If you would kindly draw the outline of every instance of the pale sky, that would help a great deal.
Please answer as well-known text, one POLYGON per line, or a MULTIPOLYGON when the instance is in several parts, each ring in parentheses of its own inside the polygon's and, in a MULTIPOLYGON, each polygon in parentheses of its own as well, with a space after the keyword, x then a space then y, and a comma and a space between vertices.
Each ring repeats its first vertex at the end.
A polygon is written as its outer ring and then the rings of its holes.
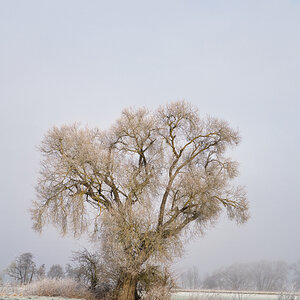
POLYGON ((92 126, 107 127, 119 116, 122 109, 129 106, 146 106, 152 109, 171 101, 185 99, 198 107, 202 116, 210 115, 226 119, 233 128, 238 128, 242 137, 242 143, 231 155, 240 162, 240 174, 238 182, 247 188, 250 205, 251 218, 247 224, 240 226, 223 219, 203 237, 193 240, 187 247, 187 255, 175 266, 179 272, 195 265, 203 274, 225 265, 266 259, 292 262, 300 259, 300 186, 299 181, 300 153, 300 84, 300 0, 194 0, 136 1, 18 0, 0 0, 0 181, 1 199, 0 222, 0 270, 4 269, 16 256, 29 251, 33 253, 38 264, 45 263, 48 267, 56 263, 66 264, 72 251, 87 245, 84 239, 61 238, 51 226, 40 236, 32 230, 29 209, 35 196, 34 188, 38 174, 40 157, 37 147, 46 131, 54 125, 69 124, 76 121, 92 126))

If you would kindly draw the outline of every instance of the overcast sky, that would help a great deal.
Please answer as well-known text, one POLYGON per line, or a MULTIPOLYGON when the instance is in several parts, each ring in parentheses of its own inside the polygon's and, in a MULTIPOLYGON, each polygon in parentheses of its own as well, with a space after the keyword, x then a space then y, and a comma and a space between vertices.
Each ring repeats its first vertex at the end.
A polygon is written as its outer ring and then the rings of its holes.
POLYGON ((28 210, 35 195, 34 188, 38 174, 40 157, 37 147, 46 131, 53 126, 77 121, 90 126, 107 127, 119 116, 122 109, 129 106, 155 108, 170 101, 185 99, 197 106, 202 116, 210 115, 223 118, 240 131, 242 142, 232 154, 240 163, 239 183, 246 186, 250 204, 251 218, 247 224, 240 226, 223 219, 203 237, 193 240, 187 247, 187 255, 175 266, 179 272, 195 265, 204 273, 235 262, 249 262, 264 259, 294 261, 300 260, 300 185, 299 181, 300 153, 300 0, 228 0, 224 1, 206 0, 96 1, 58 0, 30 1, 0 0, 0 188, 0 270, 4 269, 16 256, 29 251, 33 253, 38 264, 45 263, 48 267, 55 263, 65 264, 71 255, 71 251, 87 245, 84 239, 61 238, 51 226, 41 236, 33 231, 28 210))

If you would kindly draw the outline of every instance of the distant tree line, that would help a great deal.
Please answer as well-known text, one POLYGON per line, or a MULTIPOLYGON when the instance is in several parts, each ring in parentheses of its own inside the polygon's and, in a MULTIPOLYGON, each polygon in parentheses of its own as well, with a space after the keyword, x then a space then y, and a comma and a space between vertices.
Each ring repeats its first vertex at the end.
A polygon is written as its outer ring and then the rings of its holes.
MULTIPOLYGON (((177 283, 177 287, 193 289, 236 290, 263 291, 291 291, 300 292, 300 261, 290 264, 283 261, 260 261, 246 264, 235 264, 221 268, 202 278, 198 269, 194 267, 183 273, 177 283)), ((117 283, 118 274, 116 269, 112 266, 103 262, 108 260, 105 260, 96 252, 91 252, 86 249, 79 251, 73 252, 72 261, 64 267, 59 264, 53 264, 47 272, 45 264, 39 266, 35 263, 33 255, 31 252, 24 253, 14 259, 6 269, 2 273, 11 277, 16 284, 26 285, 30 283, 48 278, 53 279, 57 279, 70 278, 86 288, 101 300, 102 295, 107 295, 114 287, 117 283)), ((145 283, 139 287, 142 291, 152 279, 148 276, 144 276, 145 283)), ((160 280, 167 284, 167 275, 161 273, 160 280)), ((154 274, 158 270, 153 270, 154 274)), ((175 287, 175 283, 171 284, 175 287)))
POLYGON ((34 260, 34 255, 30 252, 24 253, 14 259, 10 264, 2 273, 3 274, 0 278, 0 284, 5 273, 17 284, 25 285, 37 280, 41 280, 45 278, 60 279, 67 277, 75 279, 83 283, 91 288, 95 288, 98 282, 97 273, 99 269, 97 257, 86 250, 74 252, 72 260, 73 264, 67 264, 65 268, 59 264, 53 264, 49 269, 47 273, 45 264, 38 266, 34 260))
POLYGON ((15 258, 10 264, 2 273, 7 275, 14 280, 15 283, 25 285, 30 283, 35 280, 40 280, 46 278, 46 277, 51 278, 64 278, 66 274, 62 266, 58 264, 53 264, 47 273, 46 270, 45 264, 38 266, 34 260, 34 255, 30 252, 26 252, 15 258))
POLYGON ((283 261, 260 261, 246 264, 235 264, 221 268, 202 278, 200 277, 198 269, 194 267, 181 275, 181 286, 184 288, 198 289, 196 288, 227 290, 238 290, 261 291, 300 291, 300 261, 290 264, 283 261))
MULTIPOLYGON (((64 267, 59 264, 52 264, 47 273, 45 264, 38 266, 34 260, 34 255, 30 252, 24 253, 14 259, 4 271, 0 275, 0 283, 1 285, 3 275, 6 274, 12 279, 14 283, 21 285, 27 285, 35 281, 39 281, 45 279, 59 279, 70 278, 93 293, 98 299, 110 292, 115 285, 114 275, 113 273, 117 271, 113 267, 107 264, 104 266, 103 258, 97 253, 88 251, 86 248, 80 251, 74 252, 70 263, 69 263, 64 267)), ((117 281, 117 273, 115 277, 117 281)))

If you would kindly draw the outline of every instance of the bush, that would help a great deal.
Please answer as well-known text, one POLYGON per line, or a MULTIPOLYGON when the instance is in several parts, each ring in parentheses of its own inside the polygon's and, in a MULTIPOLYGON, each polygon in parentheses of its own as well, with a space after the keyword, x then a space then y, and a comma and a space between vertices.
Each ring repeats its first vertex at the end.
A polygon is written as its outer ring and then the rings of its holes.
POLYGON ((94 300, 96 299, 93 294, 84 287, 72 279, 44 279, 24 286, 20 288, 21 295, 31 296, 35 296, 62 297, 82 299, 90 300, 94 300))

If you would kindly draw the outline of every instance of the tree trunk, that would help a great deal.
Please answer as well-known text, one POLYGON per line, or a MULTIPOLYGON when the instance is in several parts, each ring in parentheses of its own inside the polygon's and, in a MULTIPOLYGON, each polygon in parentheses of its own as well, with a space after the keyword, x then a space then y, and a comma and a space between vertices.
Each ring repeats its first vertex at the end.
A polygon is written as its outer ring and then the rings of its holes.
POLYGON ((136 291, 137 285, 137 279, 129 275, 128 275, 124 277, 123 281, 119 283, 117 290, 117 300, 135 300, 138 298, 137 295, 137 289, 136 291))

